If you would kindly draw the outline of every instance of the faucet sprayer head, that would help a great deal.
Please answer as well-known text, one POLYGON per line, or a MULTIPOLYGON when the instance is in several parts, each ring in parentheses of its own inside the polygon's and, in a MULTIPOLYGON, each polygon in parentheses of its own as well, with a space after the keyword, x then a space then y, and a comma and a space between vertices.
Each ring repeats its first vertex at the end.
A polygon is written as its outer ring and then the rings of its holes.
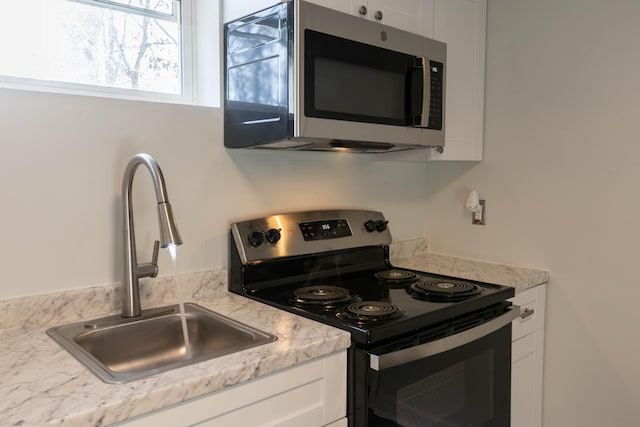
POLYGON ((161 239, 161 247, 164 248, 171 245, 179 245, 183 243, 175 222, 170 202, 162 202, 158 204, 159 223, 161 239))

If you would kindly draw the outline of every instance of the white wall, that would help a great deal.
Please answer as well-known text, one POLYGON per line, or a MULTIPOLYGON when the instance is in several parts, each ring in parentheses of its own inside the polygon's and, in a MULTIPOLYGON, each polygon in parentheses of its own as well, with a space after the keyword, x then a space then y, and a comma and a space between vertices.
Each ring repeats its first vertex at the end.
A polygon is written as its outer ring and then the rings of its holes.
POLYGON ((595 0, 490 0, 488 6, 485 159, 482 163, 429 164, 427 173, 428 191, 427 209, 428 229, 433 251, 549 269, 552 279, 548 292, 545 364, 544 427, 640 426, 640 340, 639 327, 640 273, 640 127, 640 2, 634 0, 599 1, 595 0), (487 226, 473 226, 463 203, 470 189, 476 189, 487 202, 487 226))
MULTIPOLYGON (((184 242, 178 251, 180 273, 227 267, 227 224, 233 220, 255 217, 284 210, 347 207, 381 210, 391 222, 394 239, 403 239, 425 235, 425 164, 374 163, 352 155, 329 153, 283 153, 224 150, 222 140, 221 109, 125 101, 0 89, 0 189, 2 232, 0 298, 41 293, 121 281, 122 237, 121 186, 123 170, 129 158, 139 152, 147 152, 157 159, 166 178, 168 192, 184 242)), ((158 238, 156 209, 152 183, 145 168, 138 168, 134 182, 134 200, 139 262, 149 261, 153 240, 158 238)), ((173 268, 165 251, 161 251, 160 275, 172 275, 173 268)))

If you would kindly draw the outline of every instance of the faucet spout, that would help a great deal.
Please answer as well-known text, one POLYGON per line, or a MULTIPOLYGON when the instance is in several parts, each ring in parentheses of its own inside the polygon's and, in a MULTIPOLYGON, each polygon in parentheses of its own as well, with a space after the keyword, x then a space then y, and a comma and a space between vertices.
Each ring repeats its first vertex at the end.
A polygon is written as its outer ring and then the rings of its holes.
POLYGON ((157 262, 158 242, 154 246, 154 254, 150 263, 138 264, 137 260, 133 214, 131 198, 133 179, 138 166, 144 165, 151 174, 155 190, 157 202, 161 244, 163 248, 172 245, 181 245, 182 241, 175 222, 171 206, 169 202, 164 178, 158 163, 149 154, 141 153, 132 157, 125 169, 123 176, 122 193, 124 220, 124 273, 122 285, 122 317, 138 317, 141 313, 141 308, 139 290, 139 278, 146 277, 156 277, 158 272, 157 262))

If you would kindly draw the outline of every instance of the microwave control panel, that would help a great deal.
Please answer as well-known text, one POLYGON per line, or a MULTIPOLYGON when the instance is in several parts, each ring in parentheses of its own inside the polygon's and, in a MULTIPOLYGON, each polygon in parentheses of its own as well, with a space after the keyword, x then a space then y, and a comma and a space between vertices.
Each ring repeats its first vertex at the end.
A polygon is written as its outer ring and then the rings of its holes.
POLYGON ((431 129, 442 130, 443 124, 443 111, 444 69, 444 63, 431 60, 429 61, 430 73, 430 83, 431 87, 430 94, 430 102, 428 122, 427 128, 431 129))

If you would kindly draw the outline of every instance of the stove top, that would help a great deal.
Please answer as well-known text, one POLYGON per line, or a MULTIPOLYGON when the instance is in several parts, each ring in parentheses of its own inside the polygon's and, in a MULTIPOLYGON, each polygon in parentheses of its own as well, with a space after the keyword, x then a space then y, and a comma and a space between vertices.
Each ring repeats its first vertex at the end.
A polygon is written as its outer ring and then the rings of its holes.
POLYGON ((230 240, 229 290, 265 303, 351 332, 353 342, 365 345, 378 343, 439 325, 500 304, 514 295, 514 290, 510 287, 477 282, 394 267, 388 260, 388 245, 391 240, 386 221, 380 212, 358 211, 316 211, 280 215, 232 224, 230 240))
POLYGON ((399 269, 391 266, 385 270, 351 275, 344 277, 334 277, 332 281, 323 280, 315 283, 292 284, 259 289, 244 293, 246 296, 282 309, 350 331, 354 340, 360 343, 367 344, 378 342, 401 335, 407 331, 413 331, 435 325, 503 301, 513 296, 514 292, 510 287, 467 281, 416 271, 399 269), (393 276, 389 281, 379 278, 387 275, 393 276))

